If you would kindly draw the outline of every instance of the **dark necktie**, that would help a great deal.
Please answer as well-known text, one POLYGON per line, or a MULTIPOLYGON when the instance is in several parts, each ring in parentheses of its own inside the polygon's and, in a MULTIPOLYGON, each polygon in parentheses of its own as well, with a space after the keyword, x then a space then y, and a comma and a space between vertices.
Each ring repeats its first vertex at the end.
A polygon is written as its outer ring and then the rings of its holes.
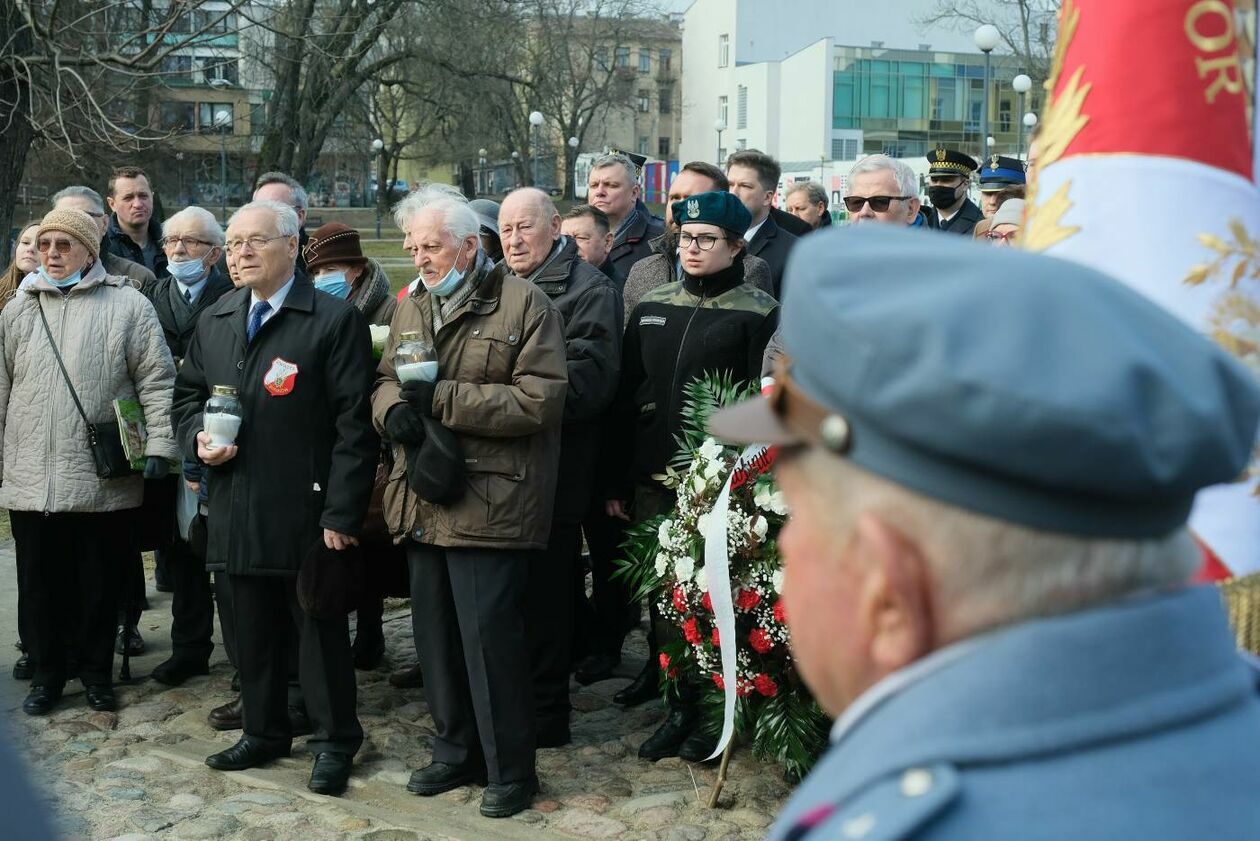
POLYGON ((262 325, 265 315, 271 311, 271 307, 269 303, 265 301, 260 301, 254 304, 250 312, 247 328, 247 340, 251 342, 262 325))
POLYGON ((183 295, 186 302, 191 306, 193 302, 191 291, 185 288, 183 295))

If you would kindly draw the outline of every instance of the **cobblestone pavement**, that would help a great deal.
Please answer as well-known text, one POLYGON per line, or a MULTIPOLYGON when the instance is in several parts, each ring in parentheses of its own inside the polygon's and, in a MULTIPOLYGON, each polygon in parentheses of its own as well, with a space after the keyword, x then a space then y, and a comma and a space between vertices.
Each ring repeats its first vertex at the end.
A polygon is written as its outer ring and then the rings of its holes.
MULTIPOLYGON (((636 748, 664 716, 659 702, 624 711, 609 700, 643 660, 642 634, 632 638, 620 677, 588 687, 574 686, 573 743, 565 748, 539 751, 537 765, 543 789, 531 809, 508 820, 485 820, 478 813, 481 788, 465 787, 435 798, 418 798, 404 791, 410 770, 428 763, 433 730, 422 690, 398 690, 387 684, 388 664, 372 672, 359 672, 359 712, 367 733, 348 791, 341 799, 314 795, 305 788, 312 760, 299 738, 292 757, 250 772, 218 773, 203 765, 204 757, 233 743, 240 733, 216 733, 205 724, 207 711, 229 699, 231 670, 217 649, 211 673, 173 690, 151 681, 121 688, 119 713, 92 713, 75 683, 54 713, 45 718, 26 718, 11 701, 25 690, 5 693, 10 720, 38 779, 56 802, 51 806, 68 838, 115 839, 302 839, 429 840, 597 838, 694 840, 760 838, 789 790, 777 768, 754 761, 746 751, 736 753, 717 809, 704 807, 717 770, 672 759, 653 764, 637 759, 636 748)), ((153 605, 141 623, 152 652, 139 661, 137 674, 145 674, 168 653, 169 595, 149 593, 153 605)), ((404 665, 414 660, 407 603, 391 603, 385 623, 389 660, 404 665)))

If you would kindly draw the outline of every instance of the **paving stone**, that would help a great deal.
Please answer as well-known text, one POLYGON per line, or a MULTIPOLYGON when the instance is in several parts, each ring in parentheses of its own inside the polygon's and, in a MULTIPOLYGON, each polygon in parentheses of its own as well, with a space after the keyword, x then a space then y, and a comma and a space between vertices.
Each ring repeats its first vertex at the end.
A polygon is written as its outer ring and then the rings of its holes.
POLYGON ((227 815, 204 815, 194 820, 179 824, 170 831, 171 837, 193 841, 200 841, 204 839, 221 839, 231 835, 239 829, 241 825, 237 819, 227 815))
POLYGON ((366 841, 420 841, 420 835, 416 832, 410 830, 391 828, 373 830, 365 834, 361 837, 366 841))
POLYGON ((618 806, 616 812, 622 815, 631 815, 644 810, 664 806, 682 806, 686 801, 686 795, 678 790, 641 796, 628 800, 618 806))
POLYGON ((158 833, 173 826, 180 820, 181 816, 168 814, 154 809, 145 808, 137 811, 129 817, 131 825, 146 833, 158 833))
POLYGON ((142 800, 146 798, 148 794, 141 788, 119 787, 117 788, 108 789, 106 793, 109 798, 116 800, 142 800))
POLYGON ((198 795, 189 793, 180 793, 172 796, 167 802, 167 806, 172 809, 191 812, 199 810, 204 806, 205 802, 204 798, 198 795))
POLYGON ((562 812, 550 825, 560 831, 584 838, 620 838, 627 830, 626 825, 616 820, 582 809, 569 809, 562 812))
POLYGON ((151 756, 134 756, 121 759, 110 762, 108 768, 127 770, 147 774, 155 774, 161 772, 165 766, 162 760, 151 756))
POLYGON ((706 829, 702 827, 688 824, 681 824, 665 830, 660 836, 661 841, 704 841, 708 833, 706 829))

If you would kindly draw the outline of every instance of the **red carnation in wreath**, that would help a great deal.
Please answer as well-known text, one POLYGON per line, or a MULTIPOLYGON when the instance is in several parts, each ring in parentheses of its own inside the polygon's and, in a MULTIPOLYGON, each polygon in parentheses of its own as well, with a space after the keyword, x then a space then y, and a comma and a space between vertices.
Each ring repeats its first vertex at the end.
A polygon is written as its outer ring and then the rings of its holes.
POLYGON ((760 654, 765 654, 774 648, 774 642, 770 635, 764 628, 758 627, 753 630, 749 636, 749 640, 750 644, 755 651, 760 654))
POLYGON ((776 601, 773 607, 773 617, 779 624, 786 624, 786 611, 782 599, 776 601))
POLYGON ((715 627, 712 631, 711 642, 714 647, 720 647, 720 634, 719 629, 715 627))
POLYGON ((676 678, 678 673, 677 667, 671 667, 671 659, 667 653, 662 652, 659 656, 659 663, 661 671, 665 673, 668 678, 672 679, 676 678))
POLYGON ((761 598, 760 594, 756 591, 751 589, 741 588, 737 594, 735 601, 735 606, 743 611, 750 611, 760 602, 761 598))
POLYGON ((686 599, 686 595, 684 591, 681 587, 675 587, 672 596, 672 603, 675 609, 680 613, 686 613, 688 610, 688 605, 686 599))
POLYGON ((707 591, 702 595, 701 601, 701 605, 707 612, 712 613, 713 611, 713 607, 710 595, 707 591))
POLYGON ((725 687, 724 680, 722 674, 716 672, 712 674, 712 679, 717 688, 724 691, 725 687))
POLYGON ((753 678, 753 684, 757 692, 763 696, 768 697, 773 697, 777 695, 778 691, 778 686, 770 676, 761 672, 753 678))
POLYGON ((682 631, 687 642, 693 645, 699 645, 702 639, 697 620, 694 616, 685 620, 682 626, 682 631))

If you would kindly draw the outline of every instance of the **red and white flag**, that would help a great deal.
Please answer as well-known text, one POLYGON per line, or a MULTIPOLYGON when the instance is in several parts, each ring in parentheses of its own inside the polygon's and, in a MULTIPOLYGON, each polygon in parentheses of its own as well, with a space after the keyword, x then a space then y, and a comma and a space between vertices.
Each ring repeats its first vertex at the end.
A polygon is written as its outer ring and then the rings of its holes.
MULTIPOLYGON (((1092 265, 1132 286, 1227 348, 1260 376, 1260 218, 1255 113, 1256 61, 1254 0, 1064 0, 1047 101, 1037 142, 1036 175, 1029 192, 1025 247, 1092 265)), ((1250 474, 1236 483, 1203 490, 1196 502, 1190 525, 1197 537, 1235 574, 1260 570, 1260 470, 1254 460, 1250 474)))

